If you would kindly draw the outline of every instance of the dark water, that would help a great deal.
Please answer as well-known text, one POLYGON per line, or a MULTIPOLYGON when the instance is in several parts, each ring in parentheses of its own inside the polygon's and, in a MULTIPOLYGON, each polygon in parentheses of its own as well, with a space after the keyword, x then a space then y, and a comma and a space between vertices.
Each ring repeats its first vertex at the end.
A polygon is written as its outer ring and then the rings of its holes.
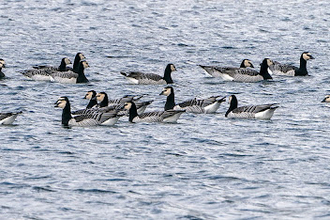
POLYGON ((11 0, 3 2, 0 8, 0 57, 6 60, 8 67, 2 71, 9 77, 0 82, 1 112, 23 110, 24 114, 19 117, 12 126, 1 126, 0 159, 0 219, 296 219, 330 219, 329 106, 320 102, 329 91, 329 39, 330 17, 328 1, 219 1, 107 1, 103 0, 85 1, 49 1, 11 0), (155 100, 149 110, 161 109, 165 101, 165 96, 159 96, 163 86, 129 85, 118 72, 125 70, 138 70, 162 74, 166 64, 171 62, 179 69, 173 75, 178 102, 193 97, 237 94, 240 105, 278 102, 281 106, 270 121, 242 120, 229 120, 223 116, 229 104, 223 102, 217 114, 207 115, 184 114, 176 124, 131 124, 122 118, 116 126, 66 129, 60 125, 61 111, 52 107, 59 96, 68 95, 75 110, 87 104, 82 98, 87 90, 106 91, 114 99, 126 94, 146 94, 145 100, 155 100), (265 56, 278 61, 298 65, 300 53, 310 51, 316 59, 308 63, 309 76, 292 78, 276 77, 273 82, 250 83, 224 82, 220 79, 206 77, 201 69, 193 63, 238 66, 243 58, 250 58, 257 68, 265 56), (65 85, 54 83, 29 81, 17 72, 37 64, 58 65, 62 57, 67 56, 71 59, 79 51, 84 53, 91 67, 85 71, 91 82, 86 85, 65 85))

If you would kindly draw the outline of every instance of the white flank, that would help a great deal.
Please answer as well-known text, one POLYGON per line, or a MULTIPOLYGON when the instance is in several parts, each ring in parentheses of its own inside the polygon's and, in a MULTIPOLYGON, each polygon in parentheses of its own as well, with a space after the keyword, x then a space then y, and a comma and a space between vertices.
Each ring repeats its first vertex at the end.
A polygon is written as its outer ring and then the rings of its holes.
POLYGON ((208 114, 213 113, 215 113, 219 107, 221 103, 217 101, 209 105, 204 107, 204 113, 208 114))
POLYGON ((114 125, 117 121, 118 121, 119 117, 112 117, 114 118, 110 118, 102 123, 101 125, 110 126, 114 125))
POLYGON ((66 78, 58 77, 54 76, 56 77, 52 77, 55 82, 57 82, 65 84, 76 84, 77 78, 66 78))
POLYGON ((0 124, 4 125, 8 125, 13 123, 15 120, 17 116, 17 114, 16 114, 14 115, 13 115, 4 119, 0 121, 0 124))
POLYGON ((170 117, 164 118, 163 122, 170 123, 175 123, 179 118, 182 114, 184 112, 179 112, 181 113, 178 113, 170 117))
POLYGON ((264 111, 256 113, 255 116, 256 119, 268 120, 269 119, 273 116, 274 112, 277 109, 275 108, 271 108, 273 109, 268 109, 264 111))

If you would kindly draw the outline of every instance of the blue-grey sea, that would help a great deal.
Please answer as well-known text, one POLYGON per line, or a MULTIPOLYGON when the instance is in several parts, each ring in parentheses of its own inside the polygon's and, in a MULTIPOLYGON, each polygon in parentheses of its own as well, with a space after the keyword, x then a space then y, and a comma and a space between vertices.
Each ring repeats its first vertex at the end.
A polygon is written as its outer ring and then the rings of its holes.
POLYGON ((329 127, 330 105, 320 102, 330 91, 330 31, 329 1, 287 0, 269 1, 247 0, 140 0, 3 0, 0 9, 0 57, 6 61, 6 67, 2 70, 8 78, 0 81, 1 112, 23 111, 12 126, 0 126, 0 219, 219 219, 330 219, 330 148, 329 127), (105 91, 113 99, 129 94, 145 95, 142 100, 155 100, 147 111, 162 110, 167 97, 158 95, 163 90, 163 85, 131 85, 119 72, 134 70, 162 74, 167 63, 174 63, 178 71, 172 73, 177 102, 196 97, 204 98, 214 95, 228 96, 236 93, 239 105, 275 103, 280 105, 271 120, 233 120, 224 117, 229 103, 222 103, 216 114, 184 114, 175 124, 157 123, 129 124, 127 117, 121 118, 115 126, 75 127, 68 129, 61 126, 61 109, 54 108, 54 102, 61 96, 68 96, 73 109, 85 108, 87 101, 82 99, 88 90, 105 91), (310 77, 274 77, 273 81, 254 83, 225 82, 219 78, 208 77, 197 64, 210 65, 238 66, 243 58, 251 59, 257 69, 265 57, 284 63, 299 65, 299 57, 303 51, 308 51, 316 58, 307 63, 310 77), (28 80, 18 72, 39 64, 58 66, 64 56, 73 60, 77 51, 84 54, 90 66, 85 72, 91 83, 73 85, 28 80))

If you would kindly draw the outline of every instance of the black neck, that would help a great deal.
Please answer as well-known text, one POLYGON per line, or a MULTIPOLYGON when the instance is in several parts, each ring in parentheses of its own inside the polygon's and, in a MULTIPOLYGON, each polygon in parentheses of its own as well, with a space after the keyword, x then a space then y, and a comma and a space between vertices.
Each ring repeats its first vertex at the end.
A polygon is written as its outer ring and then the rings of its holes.
POLYGON ((63 108, 62 117, 62 123, 63 125, 68 126, 68 123, 69 121, 72 117, 71 113, 70 104, 68 101, 67 103, 64 109, 63 108))
POLYGON ((244 62, 246 61, 244 60, 243 60, 240 66, 240 68, 245 68, 244 62))
POLYGON ((81 60, 79 55, 78 53, 75 57, 73 65, 73 71, 77 73, 78 72, 80 60, 81 60))
POLYGON ((87 106, 86 109, 89 109, 95 106, 96 104, 97 106, 97 102, 96 97, 92 97, 87 106))
POLYGON ((130 109, 129 110, 129 121, 132 122, 133 122, 133 120, 137 115, 138 117, 137 109, 135 103, 132 102, 132 105, 130 109))
POLYGON ((5 77, 5 75, 2 71, 2 68, 0 68, 0 78, 5 77))
POLYGON ((238 102, 236 96, 232 96, 231 99, 230 106, 225 115, 225 117, 227 117, 229 113, 233 110, 237 108, 238 104, 238 102))
POLYGON ((268 67, 267 60, 264 60, 262 63, 262 64, 260 68, 260 75, 262 75, 265 80, 270 79, 272 79, 272 77, 268 72, 268 67))
POLYGON ((171 67, 172 66, 168 65, 165 70, 164 75, 163 79, 164 77, 164 79, 167 83, 168 84, 173 83, 173 81, 171 77, 171 71, 172 73, 171 67))
POLYGON ((86 77, 84 73, 84 68, 82 63, 80 61, 79 66, 77 74, 78 73, 77 83, 87 83, 88 81, 88 79, 86 77))
POLYGON ((174 93, 173 91, 168 97, 167 95, 167 99, 166 101, 164 110, 166 111, 174 108, 175 104, 175 100, 174 93))
POLYGON ((65 71, 66 69, 66 64, 63 58, 60 65, 58 68, 59 71, 65 71))
POLYGON ((307 68, 307 62, 304 58, 303 60, 303 56, 301 56, 300 61, 300 65, 299 69, 295 70, 295 75, 298 76, 303 76, 308 75, 307 68))
POLYGON ((99 107, 107 107, 109 104, 109 100, 107 94, 105 94, 104 99, 100 102, 99 106, 100 105, 99 107))

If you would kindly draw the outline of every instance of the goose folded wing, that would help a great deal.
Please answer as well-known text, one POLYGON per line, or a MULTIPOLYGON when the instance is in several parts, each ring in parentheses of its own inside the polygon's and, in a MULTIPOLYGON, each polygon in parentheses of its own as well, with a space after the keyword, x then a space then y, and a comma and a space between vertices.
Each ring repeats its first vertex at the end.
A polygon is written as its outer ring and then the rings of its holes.
POLYGON ((0 120, 2 120, 11 116, 15 114, 13 113, 0 113, 0 120))
POLYGON ((243 112, 252 113, 256 113, 261 112, 265 110, 273 108, 277 108, 279 106, 275 106, 277 105, 277 103, 274 103, 270 104, 256 105, 242 106, 237 108, 232 111, 234 113, 239 113, 243 112))
POLYGON ((69 79, 74 78, 78 78, 78 74, 72 71, 66 71, 62 72, 56 71, 51 71, 50 75, 54 78, 54 77, 67 78, 69 79))

